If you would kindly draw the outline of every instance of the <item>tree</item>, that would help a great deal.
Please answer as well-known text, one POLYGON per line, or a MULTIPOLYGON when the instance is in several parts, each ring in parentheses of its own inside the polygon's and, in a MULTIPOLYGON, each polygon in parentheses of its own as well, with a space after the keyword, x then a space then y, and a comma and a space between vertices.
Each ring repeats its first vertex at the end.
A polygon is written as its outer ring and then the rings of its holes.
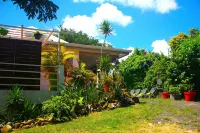
POLYGON ((167 75, 166 73, 169 83, 169 84, 174 85, 174 84, 179 85, 184 84, 186 87, 186 83, 187 85, 191 85, 194 84, 197 89, 200 85, 199 81, 200 77, 200 72, 199 68, 200 64, 200 39, 199 32, 197 28, 192 28, 190 29, 190 33, 189 35, 183 34, 185 33, 179 34, 179 35, 172 38, 173 39, 169 41, 171 49, 172 55, 171 59, 171 63, 169 63, 167 70, 166 68, 167 75))
POLYGON ((169 42, 170 47, 171 49, 171 53, 173 54, 177 54, 175 53, 177 49, 182 42, 188 38, 188 37, 189 36, 184 33, 180 33, 176 36, 172 37, 172 38, 169 42))
POLYGON ((134 54, 130 56, 126 60, 121 62, 119 66, 119 69, 123 76, 124 76, 124 80, 126 84, 129 89, 138 88, 143 88, 144 86, 144 80, 146 76, 146 71, 147 73, 149 69, 153 64, 155 60, 159 60, 160 59, 160 55, 156 53, 154 53, 148 52, 143 49, 139 50, 140 49, 135 49, 134 52, 134 54))
MULTIPOLYGON (((60 30, 60 38, 70 43, 76 43, 85 45, 89 45, 100 46, 102 45, 99 40, 94 38, 94 37, 89 36, 85 33, 81 32, 83 31, 76 32, 75 30, 71 29, 62 28, 62 26, 59 26, 60 30)), ((107 45, 110 47, 113 47, 111 46, 107 45)))
MULTIPOLYGON (((105 20, 100 24, 100 28, 99 28, 101 33, 104 35, 104 47, 106 43, 107 36, 112 35, 113 29, 110 23, 106 20, 105 20)), ((101 58, 102 56, 102 51, 103 45, 102 43, 101 52, 101 58)))
MULTIPOLYGON (((59 8, 59 7, 52 2, 53 1, 47 0, 11 0, 11 1, 14 5, 18 5, 20 8, 20 9, 24 10, 24 11, 28 17, 28 19, 34 19, 36 16, 37 18, 40 22, 43 21, 46 23, 49 20, 50 21, 54 19, 57 19, 56 14, 56 13, 59 8)), ((9 0, 3 0, 3 2, 4 2, 9 0)))
POLYGON ((146 75, 144 81, 144 85, 145 87, 150 89, 151 87, 155 86, 159 87, 163 87, 165 85, 163 84, 167 79, 166 71, 168 68, 168 66, 170 62, 170 59, 167 57, 163 55, 161 55, 159 60, 155 60, 153 64, 146 73, 146 75), (162 81, 158 84, 158 80, 162 81))
POLYGON ((199 34, 199 32, 198 28, 191 28, 190 31, 190 36, 193 37, 194 37, 199 34))
POLYGON ((182 43, 181 44, 179 48, 179 60, 181 60, 182 64, 186 71, 186 75, 191 78, 192 78, 192 83, 195 84, 196 87, 200 87, 200 82, 199 84, 200 76, 200 68, 199 70, 200 64, 200 37, 198 36, 193 37, 189 38, 182 43))

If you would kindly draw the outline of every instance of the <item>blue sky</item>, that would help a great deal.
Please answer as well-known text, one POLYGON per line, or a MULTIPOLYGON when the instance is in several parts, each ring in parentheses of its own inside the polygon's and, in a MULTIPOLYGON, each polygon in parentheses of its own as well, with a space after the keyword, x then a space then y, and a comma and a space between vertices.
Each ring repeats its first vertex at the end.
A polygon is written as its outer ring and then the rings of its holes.
POLYGON ((90 35, 101 39, 102 37, 98 31, 97 28, 100 22, 104 19, 108 19, 111 23, 115 31, 115 36, 108 36, 108 42, 112 43, 116 48, 126 48, 133 47, 144 48, 149 50, 166 52, 167 47, 168 49, 167 43, 169 39, 180 32, 184 32, 188 33, 189 28, 195 27, 200 28, 200 0, 53 0, 59 7, 57 14, 57 19, 50 22, 44 23, 38 22, 38 20, 28 20, 24 12, 18 8, 10 2, 0 2, 0 24, 5 24, 18 26, 23 25, 26 27, 30 26, 34 26, 38 28, 45 29, 50 29, 54 28, 58 25, 62 24, 65 28, 73 28, 77 30, 82 30, 90 35))

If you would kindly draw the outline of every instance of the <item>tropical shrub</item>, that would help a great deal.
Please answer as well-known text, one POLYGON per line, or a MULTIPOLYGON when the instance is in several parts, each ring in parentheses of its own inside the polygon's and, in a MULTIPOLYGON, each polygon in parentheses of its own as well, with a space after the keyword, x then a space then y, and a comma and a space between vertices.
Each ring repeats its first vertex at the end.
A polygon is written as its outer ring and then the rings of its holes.
POLYGON ((25 99, 24 97, 22 88, 18 85, 14 85, 13 87, 12 85, 11 91, 8 93, 7 98, 5 105, 6 107, 1 113, 0 119, 5 122, 18 121, 30 119, 37 117, 39 114, 40 116, 40 108, 38 107, 30 101, 25 99))
POLYGON ((95 85, 93 85, 95 84, 91 85, 87 88, 85 92, 86 96, 86 100, 85 100, 87 104, 93 105, 99 102, 99 97, 101 90, 97 89, 95 85))
POLYGON ((80 115, 85 115, 87 114, 87 110, 86 103, 95 102, 95 100, 93 100, 98 98, 98 96, 99 95, 95 94, 95 90, 89 88, 88 94, 86 93, 86 89, 82 88, 75 84, 71 84, 73 85, 70 85, 63 87, 61 92, 59 95, 55 96, 54 96, 50 99, 44 102, 43 101, 43 105, 42 109, 43 115, 47 116, 53 114, 57 122, 66 121, 68 121, 80 115), (89 95, 89 97, 86 96, 89 95))
POLYGON ((7 113, 11 113, 12 117, 12 118, 10 117, 9 119, 10 121, 19 120, 21 115, 22 110, 23 112, 23 107, 24 99, 23 92, 22 88, 18 85, 13 85, 15 86, 12 86, 11 90, 7 95, 6 106, 5 112, 7 113))
POLYGON ((153 64, 154 61, 159 59, 160 57, 160 55, 155 53, 148 52, 143 49, 139 50, 140 49, 135 49, 133 54, 126 59, 126 60, 121 62, 119 66, 119 70, 122 74, 124 78, 124 81, 126 85, 129 89, 138 88, 143 88, 144 86, 144 78, 146 77, 146 73, 153 64))
POLYGON ((51 99, 44 102, 43 101, 43 105, 42 110, 43 114, 48 115, 53 114, 56 119, 56 121, 66 121, 71 120, 71 114, 70 107, 66 104, 66 100, 64 96, 55 96, 51 98, 51 99))
POLYGON ((199 68, 200 62, 199 60, 200 56, 200 45, 199 40, 200 42, 199 30, 196 28, 192 28, 191 30, 190 28, 190 33, 189 35, 183 34, 181 34, 177 36, 172 38, 169 42, 171 49, 171 54, 172 52, 171 59, 173 63, 173 67, 171 67, 171 71, 168 71, 169 74, 174 75, 172 78, 173 79, 172 82, 175 82, 171 84, 186 84, 183 86, 191 85, 189 84, 194 84, 195 86, 193 87, 198 88, 200 87, 200 83, 198 82, 200 78, 200 72, 199 68), (175 41, 175 37, 176 39, 178 41, 175 41))
POLYGON ((21 116, 20 116, 22 120, 26 120, 34 118, 36 118, 39 114, 37 111, 37 109, 40 109, 38 108, 37 107, 36 104, 33 104, 32 101, 28 100, 25 99, 23 105, 23 109, 21 113, 21 116))
POLYGON ((167 76, 166 71, 168 67, 168 65, 170 61, 170 59, 163 55, 161 55, 160 58, 160 60, 156 60, 146 73, 146 75, 144 79, 144 84, 145 88, 148 88, 149 89, 156 86, 156 87, 160 87, 162 88, 164 87, 164 83, 167 79, 167 76))
POLYGON ((85 63, 80 62, 79 65, 80 63, 80 67, 78 68, 74 68, 70 75, 70 78, 73 78, 70 80, 71 81, 67 83, 72 84, 77 84, 75 85, 83 88, 86 88, 88 85, 96 83, 96 78, 97 80, 96 73, 95 75, 92 71, 85 68, 86 67, 85 63))
POLYGON ((111 65, 112 61, 111 63, 111 57, 108 55, 103 55, 97 62, 97 68, 101 70, 103 72, 109 73, 109 72, 113 67, 112 63, 111 65))
POLYGON ((100 73, 101 77, 101 84, 104 85, 109 85, 107 86, 113 85, 113 76, 110 74, 104 73, 106 72, 102 72, 100 73))

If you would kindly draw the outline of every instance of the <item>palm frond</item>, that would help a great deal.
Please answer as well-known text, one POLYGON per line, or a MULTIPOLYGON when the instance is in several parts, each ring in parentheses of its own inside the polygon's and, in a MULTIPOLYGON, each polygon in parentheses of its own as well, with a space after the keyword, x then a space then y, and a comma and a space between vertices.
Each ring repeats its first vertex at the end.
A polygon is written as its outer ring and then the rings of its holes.
POLYGON ((100 29, 99 27, 100 32, 106 36, 112 35, 113 29, 110 23, 108 22, 110 21, 104 20, 100 25, 100 29))

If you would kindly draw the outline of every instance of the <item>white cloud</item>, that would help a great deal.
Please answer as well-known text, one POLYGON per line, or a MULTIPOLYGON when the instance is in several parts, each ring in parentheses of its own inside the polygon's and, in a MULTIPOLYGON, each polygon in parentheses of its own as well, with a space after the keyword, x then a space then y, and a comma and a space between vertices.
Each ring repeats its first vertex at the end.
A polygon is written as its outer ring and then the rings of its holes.
MULTIPOLYGON (((63 28, 69 28, 74 29, 78 31, 82 31, 90 36, 91 36, 95 37, 100 35, 98 28, 99 24, 104 20, 108 20, 110 22, 124 27, 131 23, 133 21, 131 16, 124 15, 121 11, 116 8, 118 7, 111 5, 113 4, 106 3, 104 4, 103 4, 99 7, 96 10, 91 16, 81 15, 74 16, 72 17, 68 15, 67 15, 65 19, 64 18, 63 28)), ((83 1, 85 0, 82 0, 83 1)))
POLYGON ((75 2, 90 2, 101 3, 99 4, 107 2, 115 3, 118 3, 123 5, 128 6, 139 8, 144 11, 145 10, 155 10, 156 12, 163 13, 167 13, 172 10, 176 10, 178 7, 178 3, 177 5, 176 0, 72 0, 75 2))
POLYGON ((153 52, 160 53, 162 53, 167 56, 169 52, 170 47, 167 42, 163 39, 164 40, 157 40, 153 42, 151 46, 153 47, 153 52))
POLYGON ((130 47, 125 50, 132 50, 131 54, 130 52, 129 55, 123 57, 119 59, 119 63, 120 62, 123 60, 125 60, 134 53, 134 48, 132 47, 130 47))

